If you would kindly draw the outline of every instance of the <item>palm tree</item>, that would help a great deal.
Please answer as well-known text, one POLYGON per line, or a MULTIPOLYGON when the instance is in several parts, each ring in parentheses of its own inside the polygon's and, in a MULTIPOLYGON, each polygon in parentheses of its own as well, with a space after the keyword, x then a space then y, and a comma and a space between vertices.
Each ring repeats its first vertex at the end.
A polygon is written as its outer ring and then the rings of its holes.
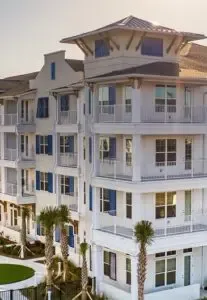
POLYGON ((65 224, 67 223, 71 223, 72 221, 70 217, 70 211, 67 205, 61 205, 58 210, 58 224, 60 228, 60 244, 63 261, 63 279, 65 282, 69 280, 69 276, 68 259, 68 254, 69 256, 68 249, 68 242, 67 229, 65 224))
POLYGON ((44 227, 45 233, 45 256, 46 260, 47 278, 47 291, 51 290, 52 282, 52 271, 53 251, 53 236, 54 226, 57 225, 58 221, 58 212, 57 208, 51 207, 46 207, 41 211, 39 216, 38 221, 44 227))
POLYGON ((27 241, 27 220, 29 219, 30 215, 30 209, 28 207, 24 206, 22 206, 21 209, 21 220, 22 222, 21 227, 20 240, 21 238, 20 247, 20 256, 23 260, 24 259, 26 250, 27 249, 26 245, 27 241))
POLYGON ((137 271, 138 275, 138 300, 144 300, 144 286, 146 278, 147 260, 147 246, 150 245, 153 240, 154 235, 154 231, 152 227, 152 223, 148 221, 142 220, 135 225, 134 229, 134 233, 136 240, 137 243, 139 243, 138 269, 137 271))
POLYGON ((86 253, 88 248, 88 244, 85 242, 84 242, 80 244, 80 253, 82 257, 82 261, 81 276, 82 294, 82 300, 86 300, 87 298, 87 294, 88 294, 87 290, 88 280, 88 270, 87 266, 86 253))

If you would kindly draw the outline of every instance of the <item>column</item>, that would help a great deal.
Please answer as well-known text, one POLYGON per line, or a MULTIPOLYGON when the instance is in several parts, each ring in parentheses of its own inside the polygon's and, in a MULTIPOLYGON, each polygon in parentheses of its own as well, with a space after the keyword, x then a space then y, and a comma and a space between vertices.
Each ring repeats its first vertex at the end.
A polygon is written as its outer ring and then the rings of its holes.
POLYGON ((81 102, 81 96, 80 98, 81 92, 82 91, 77 91, 76 95, 77 99, 76 98, 77 103, 76 101, 77 105, 77 123, 80 124, 81 124, 83 119, 83 115, 82 108, 83 106, 81 102))
POLYGON ((84 215, 85 213, 85 205, 83 205, 84 199, 84 180, 82 175, 79 175, 77 179, 78 191, 77 199, 78 211, 79 214, 84 215))
POLYGON ((61 191, 60 176, 62 175, 56 174, 56 205, 59 206, 61 205, 61 191))
POLYGON ((22 191, 23 193, 22 188, 22 177, 21 179, 22 173, 22 169, 18 168, 17 169, 17 196, 20 196, 18 197, 22 196, 22 191))
POLYGON ((93 187, 93 210, 92 215, 93 213, 92 218, 92 228, 94 229, 98 229, 100 226, 100 217, 99 219, 100 213, 100 200, 99 200, 100 198, 99 189, 95 187, 93 187))
POLYGON ((141 195, 140 193, 134 193, 133 191, 132 196, 132 220, 133 226, 138 222, 145 219, 145 218, 143 210, 143 206, 142 202, 141 195))
POLYGON ((5 157, 5 135, 3 131, 1 134, 1 159, 4 159, 5 157))
POLYGON ((21 160, 21 135, 17 133, 16 136, 16 158, 17 160, 21 160))
POLYGON ((7 193, 6 192, 6 186, 7 182, 6 177, 6 167, 2 166, 4 167, 1 167, 1 189, 3 194, 7 193))
POLYGON ((103 280, 103 252, 102 247, 97 245, 93 244, 92 248, 92 252, 93 262, 92 260, 93 266, 93 275, 96 279, 96 293, 99 294, 104 291, 101 290, 100 284, 103 280))
POLYGON ((137 123, 141 122, 141 81, 140 81, 137 79, 136 78, 133 82, 132 87, 132 121, 133 123, 137 123))
POLYGON ((98 134, 94 134, 93 137, 93 163, 92 176, 97 176, 99 172, 99 161, 98 163, 99 155, 99 136, 98 134))
POLYGON ((136 256, 131 256, 131 300, 137 300, 138 298, 138 279, 137 275, 138 263, 138 257, 136 256))
POLYGON ((140 181, 141 179, 141 164, 142 160, 141 153, 142 155, 141 142, 141 135, 135 134, 134 136, 133 134, 132 147, 132 157, 133 175, 133 181, 140 181))
POLYGON ((21 119, 21 100, 17 98, 17 124, 19 124, 21 119))

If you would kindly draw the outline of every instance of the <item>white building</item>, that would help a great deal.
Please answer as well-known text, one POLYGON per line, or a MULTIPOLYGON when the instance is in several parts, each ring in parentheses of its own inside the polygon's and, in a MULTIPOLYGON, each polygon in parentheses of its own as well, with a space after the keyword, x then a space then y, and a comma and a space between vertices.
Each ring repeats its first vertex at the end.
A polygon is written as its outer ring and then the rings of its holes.
MULTIPOLYGON (((188 43, 206 37, 200 34, 180 32, 129 16, 123 19, 99 29, 62 40, 63 43, 70 43, 78 45, 85 55, 84 62, 75 60, 67 60, 63 51, 46 55, 43 68, 30 83, 30 89, 19 92, 12 98, 11 91, 4 91, 0 96, 2 102, 1 151, 1 230, 14 232, 14 224, 5 207, 10 207, 9 214, 18 214, 18 204, 35 204, 37 216, 46 205, 68 204, 75 225, 68 224, 69 250, 71 259, 80 264, 79 243, 85 239, 90 245, 88 256, 90 275, 96 278, 96 292, 103 292, 114 300, 136 300, 138 291, 137 280, 137 256, 139 248, 134 239, 133 232, 134 225, 141 220, 148 220, 152 222, 155 233, 154 241, 148 248, 148 262, 145 289, 145 300, 167 299, 194 300, 199 298, 201 289, 206 286, 207 274, 207 223, 206 219, 207 199, 207 137, 206 133, 207 113, 206 107, 207 103, 207 54, 206 47, 188 43), (25 189, 25 185, 32 186, 35 178, 35 194, 28 193, 34 189, 25 189), (10 185, 16 187, 15 194, 10 192, 10 185), (35 159, 30 158, 35 153, 35 159)), ((39 224, 34 225, 31 219, 30 236, 44 240, 44 233, 39 224)), ((56 229, 55 236, 56 251, 59 252, 59 233, 56 229)))

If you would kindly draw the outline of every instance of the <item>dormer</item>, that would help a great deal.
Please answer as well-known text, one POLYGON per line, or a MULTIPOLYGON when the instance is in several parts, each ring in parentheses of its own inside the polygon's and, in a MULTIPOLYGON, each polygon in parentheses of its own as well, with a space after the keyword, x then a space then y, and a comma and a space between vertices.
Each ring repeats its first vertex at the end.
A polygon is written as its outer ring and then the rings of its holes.
POLYGON ((98 29, 71 37, 62 39, 62 43, 76 44, 81 49, 85 56, 84 66, 86 78, 103 74, 118 70, 147 64, 161 61, 173 63, 179 62, 179 55, 181 50, 191 41, 205 39, 205 35, 185 32, 180 32, 173 29, 158 25, 152 23, 132 16, 128 17, 98 29))

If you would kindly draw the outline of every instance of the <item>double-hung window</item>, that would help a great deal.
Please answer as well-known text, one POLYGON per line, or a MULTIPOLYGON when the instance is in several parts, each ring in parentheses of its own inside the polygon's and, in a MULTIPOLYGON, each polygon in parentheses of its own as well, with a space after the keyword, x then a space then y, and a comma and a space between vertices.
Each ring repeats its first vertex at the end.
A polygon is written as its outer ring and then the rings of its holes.
POLYGON ((156 166, 163 166, 166 164, 169 166, 176 165, 176 139, 157 139, 156 142, 156 155, 155 159, 156 163, 156 166))
POLYGON ((175 113, 176 111, 176 86, 170 85, 156 85, 155 98, 155 112, 162 112, 175 113))
POLYGON ((70 189, 69 185, 70 187, 69 177, 67 176, 61 175, 61 194, 68 195, 70 190, 70 189))
POLYGON ((128 256, 126 259, 126 284, 132 285, 131 284, 131 260, 128 256))
POLYGON ((44 191, 48 191, 48 173, 42 172, 40 172, 40 190, 44 191))
POLYGON ((110 198, 109 191, 108 189, 100 188, 100 212, 104 212, 108 213, 110 210, 110 198))
POLYGON ((47 97, 42 98, 44 97, 40 98, 38 98, 37 108, 37 112, 36 117, 39 118, 47 118, 49 115, 49 98, 47 97))
POLYGON ((132 217, 132 193, 126 193, 126 218, 131 219, 132 217))
POLYGON ((109 42, 108 40, 108 42, 105 40, 99 39, 101 40, 95 40, 95 58, 104 57, 109 56, 110 55, 109 42))
POLYGON ((132 166, 132 140, 131 138, 127 138, 126 140, 125 138, 125 153, 126 165, 128 166, 132 166))
POLYGON ((105 251, 104 252, 104 275, 109 277, 113 280, 116 280, 116 254, 111 252, 105 251))
POLYGON ((157 253, 155 256, 156 261, 155 262, 155 287, 160 287, 165 286, 172 285, 176 283, 176 251, 168 251, 167 253, 163 252, 161 253, 157 253))
POLYGON ((40 136, 40 153, 43 154, 47 154, 48 152, 48 136, 40 136))
POLYGON ((125 112, 127 113, 131 113, 132 111, 132 88, 130 86, 126 86, 124 89, 124 93, 125 105, 125 112))
POLYGON ((68 136, 60 136, 60 153, 67 153, 71 152, 68 150, 70 149, 69 138, 68 136))
POLYGON ((156 200, 155 207, 155 213, 156 219, 158 219, 176 217, 176 192, 167 192, 165 193, 158 193, 157 192, 155 202, 156 200))
POLYGON ((107 111, 110 109, 109 102, 109 88, 106 86, 102 87, 99 87, 98 94, 99 94, 98 99, 99 97, 99 105, 101 108, 101 112, 104 113, 110 113, 110 111, 107 111))
POLYGON ((109 138, 107 137, 100 137, 99 142, 99 156, 100 160, 108 159, 109 157, 109 138))

